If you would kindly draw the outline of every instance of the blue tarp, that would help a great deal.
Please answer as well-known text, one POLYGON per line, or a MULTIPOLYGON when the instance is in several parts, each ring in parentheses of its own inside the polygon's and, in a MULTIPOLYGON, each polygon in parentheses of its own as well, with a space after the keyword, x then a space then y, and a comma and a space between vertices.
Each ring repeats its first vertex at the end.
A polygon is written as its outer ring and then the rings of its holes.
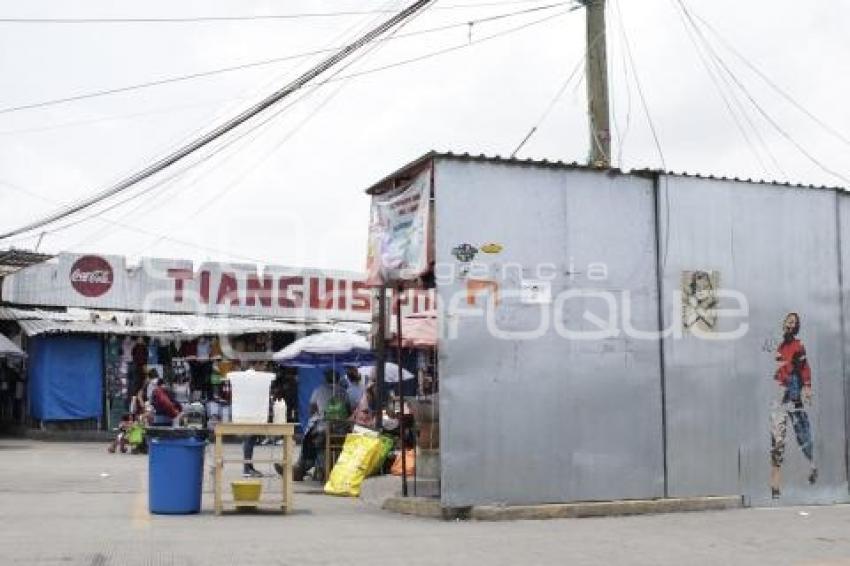
POLYGON ((310 410, 309 401, 315 389, 325 382, 324 374, 327 369, 333 368, 336 372, 339 380, 343 380, 346 365, 350 365, 350 363, 337 360, 332 365, 326 357, 325 362, 314 366, 301 366, 297 367, 298 377, 298 400, 299 422, 302 428, 302 431, 306 431, 307 422, 310 416, 310 410))
POLYGON ((73 420, 102 417, 102 384, 104 376, 102 342, 98 337, 76 336, 40 336, 31 339, 29 349, 29 394, 31 415, 40 420, 73 420))
POLYGON ((298 367, 298 413, 302 431, 306 431, 307 424, 310 414, 309 400, 314 390, 324 382, 324 375, 325 367, 298 367))

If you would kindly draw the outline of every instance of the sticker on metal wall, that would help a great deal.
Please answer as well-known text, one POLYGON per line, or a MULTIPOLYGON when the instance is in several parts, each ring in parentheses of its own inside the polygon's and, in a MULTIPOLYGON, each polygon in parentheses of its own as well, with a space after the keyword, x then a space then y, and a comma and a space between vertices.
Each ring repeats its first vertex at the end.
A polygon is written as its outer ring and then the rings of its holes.
POLYGON ((459 262, 467 263, 473 260, 476 256, 479 250, 473 245, 467 243, 463 243, 453 247, 451 253, 459 262))
POLYGON ((520 299, 522 304, 550 304, 552 300, 551 282, 542 280, 524 280, 520 281, 520 299))

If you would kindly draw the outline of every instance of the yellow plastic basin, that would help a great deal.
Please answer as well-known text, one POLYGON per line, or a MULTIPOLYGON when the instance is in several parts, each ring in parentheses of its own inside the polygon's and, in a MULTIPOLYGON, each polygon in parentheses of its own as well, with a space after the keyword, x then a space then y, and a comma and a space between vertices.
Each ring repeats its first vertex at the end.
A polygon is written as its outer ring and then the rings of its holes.
POLYGON ((231 486, 233 494, 234 502, 238 505, 240 502, 245 503, 257 503, 260 498, 262 490, 262 483, 258 480, 240 480, 231 482, 231 486))

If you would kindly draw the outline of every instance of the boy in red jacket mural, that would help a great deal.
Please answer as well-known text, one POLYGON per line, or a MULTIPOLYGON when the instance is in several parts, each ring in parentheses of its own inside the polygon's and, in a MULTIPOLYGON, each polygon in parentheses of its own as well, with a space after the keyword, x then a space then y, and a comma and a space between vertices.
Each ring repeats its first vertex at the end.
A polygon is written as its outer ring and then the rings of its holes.
POLYGON ((777 368, 773 377, 779 388, 779 399, 774 402, 771 413, 771 466, 770 485, 773 499, 780 498, 781 476, 781 466, 783 461, 789 419, 793 427, 797 442, 804 456, 810 465, 809 483, 814 484, 817 478, 817 470, 813 458, 813 442, 810 421, 805 407, 811 403, 812 392, 811 369, 808 362, 804 345, 797 337, 800 330, 800 316, 793 312, 786 314, 783 323, 783 339, 777 349, 776 356, 777 368))

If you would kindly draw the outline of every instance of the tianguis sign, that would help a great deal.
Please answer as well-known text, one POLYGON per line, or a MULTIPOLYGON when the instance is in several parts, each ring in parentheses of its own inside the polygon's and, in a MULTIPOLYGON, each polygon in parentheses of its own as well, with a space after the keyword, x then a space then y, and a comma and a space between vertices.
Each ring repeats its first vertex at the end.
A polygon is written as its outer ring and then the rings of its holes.
MULTIPOLYGON (((344 271, 237 263, 205 262, 195 266, 190 260, 145 258, 130 266, 122 256, 62 253, 53 260, 26 268, 6 277, 2 284, 2 299, 10 304, 34 306, 80 307, 127 311, 222 314, 302 320, 371 322, 372 296, 362 273, 344 271)), ((433 292, 411 290, 402 296, 402 312, 417 312, 433 308, 433 292)))
POLYGON ((114 278, 113 270, 109 262, 99 256, 88 255, 78 258, 71 268, 69 276, 72 287, 80 294, 86 297, 100 297, 109 291, 113 284, 114 278))

